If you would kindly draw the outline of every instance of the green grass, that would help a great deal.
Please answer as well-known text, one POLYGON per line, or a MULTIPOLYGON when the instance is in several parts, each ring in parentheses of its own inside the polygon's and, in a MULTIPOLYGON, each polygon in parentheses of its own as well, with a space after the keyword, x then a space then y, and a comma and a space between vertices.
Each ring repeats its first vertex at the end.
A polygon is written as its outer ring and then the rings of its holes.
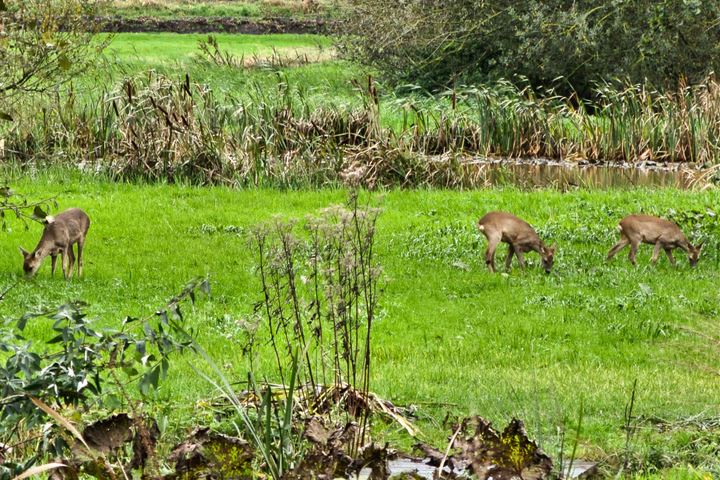
MULTIPOLYGON (((255 18, 271 13, 271 10, 265 9, 257 2, 197 2, 193 3, 165 2, 152 3, 148 5, 140 4, 136 2, 118 2, 111 10, 113 14, 129 18, 141 17, 174 18, 201 17, 250 17, 255 18)), ((287 11, 277 9, 278 13, 287 11)))
POLYGON ((290 17, 295 18, 308 16, 312 17, 332 15, 336 13, 337 7, 332 1, 319 0, 317 9, 309 11, 304 8, 302 1, 287 0, 283 1, 248 0, 232 1, 214 0, 206 1, 170 0, 115 0, 110 10, 112 14, 130 18, 144 16, 149 17, 181 19, 191 17, 248 17, 252 18, 269 17, 290 17))
MULTIPOLYGON (((146 68, 180 64, 187 67, 198 54, 198 42, 207 39, 208 35, 202 34, 147 33, 118 33, 113 36, 113 40, 105 53, 110 57, 114 57, 124 63, 140 63, 146 68)), ((328 48, 331 44, 330 40, 324 36, 304 34, 249 35, 237 34, 220 34, 214 34, 222 48, 237 57, 268 56, 272 55, 274 49, 281 53, 292 53, 296 52, 309 53, 314 52, 320 48, 328 48)))
MULTIPOLYGON (((331 60, 278 70, 272 69, 242 69, 199 62, 198 42, 206 39, 208 35, 163 33, 141 34, 115 34, 112 41, 105 53, 105 61, 100 63, 101 67, 77 81, 81 91, 95 90, 98 86, 102 88, 123 78, 138 75, 151 69, 181 81, 187 72, 193 81, 207 85, 219 93, 236 97, 245 94, 252 85, 259 85, 266 91, 278 90, 281 84, 296 86, 301 85, 309 98, 315 98, 315 103, 358 104, 359 100, 352 87, 351 80, 361 80, 364 76, 358 67, 343 61, 331 60)), ((281 57, 292 59, 305 54, 312 61, 331 55, 332 44, 328 37, 313 35, 279 34, 275 35, 247 35, 215 34, 220 47, 240 59, 251 60, 255 57, 266 58, 273 56, 273 50, 281 57)))
MULTIPOLYGON (((581 401, 585 407, 581 444, 583 457, 607 459, 624 449, 623 412, 634 379, 639 382, 635 414, 672 420, 718 416, 718 377, 708 374, 704 367, 718 368, 718 360, 703 342, 678 328, 715 329, 720 302, 717 240, 712 239, 697 269, 691 269, 679 254, 679 269, 671 268, 663 258, 657 267, 648 266, 650 247, 642 247, 637 268, 631 268, 623 253, 608 265, 603 258, 616 239, 615 224, 623 215, 641 210, 664 214, 716 206, 720 200, 718 191, 692 193, 664 190, 533 192, 499 189, 468 192, 444 191, 392 191, 385 193, 378 228, 378 257, 384 269, 384 290, 374 336, 372 390, 399 405, 419 405, 419 424, 426 438, 442 447, 448 431, 439 425, 448 410, 457 415, 476 413, 501 424, 514 415, 527 421, 531 433, 554 455, 557 447, 557 427, 574 425, 581 401), (481 213, 496 209, 512 211, 536 225, 542 236, 560 245, 553 274, 541 274, 536 255, 528 254, 531 267, 523 273, 516 268, 508 275, 487 273, 481 258, 485 243, 472 226, 481 213)), ((259 294, 252 250, 243 236, 222 231, 230 225, 245 230, 274 216, 299 218, 345 200, 344 190, 283 191, 114 184, 61 173, 14 179, 13 187, 32 196, 58 195, 61 208, 84 207, 92 219, 86 247, 86 277, 70 282, 49 276, 49 261, 33 281, 23 281, 0 304, 0 315, 9 316, 78 298, 90 302, 89 314, 107 326, 117 326, 125 315, 149 315, 193 277, 210 275, 214 293, 189 312, 189 321, 200 330, 200 341, 234 381, 246 378, 247 359, 240 353, 236 321, 249 314, 259 294)), ((212 390, 188 367, 189 357, 177 362, 154 407, 169 416, 174 429, 212 419, 212 412, 196 408, 196 401, 212 396, 212 390)), ((682 463, 699 458, 697 437, 705 434, 685 429, 664 433, 644 425, 633 444, 633 452, 648 464, 662 467, 661 457, 682 463)), ((0 286, 15 283, 22 270, 17 246, 33 247, 41 232, 36 224, 27 232, 18 225, 0 237, 0 286)), ((47 325, 39 320, 28 329, 30 339, 45 336, 47 325)), ((382 436, 407 446, 410 442, 389 425, 382 436)), ((270 357, 260 357, 261 372, 271 373, 270 357)))

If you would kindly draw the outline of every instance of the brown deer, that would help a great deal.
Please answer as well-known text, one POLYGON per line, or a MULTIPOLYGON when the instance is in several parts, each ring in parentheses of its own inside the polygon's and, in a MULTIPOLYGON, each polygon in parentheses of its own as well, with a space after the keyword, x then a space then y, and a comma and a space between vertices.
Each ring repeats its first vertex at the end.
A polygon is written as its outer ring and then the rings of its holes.
POLYGON ((78 276, 82 275, 83 260, 82 256, 85 240, 90 224, 90 219, 84 211, 74 207, 55 216, 46 216, 44 230, 40 240, 33 252, 28 252, 19 246, 24 258, 23 270, 27 276, 32 276, 36 273, 45 257, 51 255, 51 275, 55 272, 57 255, 61 255, 61 261, 64 277, 71 278, 75 259, 72 245, 77 244, 77 254, 78 276))
POLYGON ((620 240, 608 253, 607 260, 612 259, 617 253, 630 244, 629 261, 636 266, 636 255, 640 243, 654 244, 654 248, 651 260, 651 264, 656 264, 662 248, 665 252, 673 267, 676 263, 672 253, 672 249, 679 248, 687 252, 690 265, 694 267, 698 262, 703 246, 703 242, 694 247, 676 224, 665 219, 647 215, 629 215, 622 219, 617 227, 620 234, 620 240))
POLYGON ((491 272, 496 272, 494 258, 496 248, 501 241, 509 244, 508 253, 505 262, 506 271, 510 269, 513 255, 517 256, 518 262, 523 269, 525 268, 524 253, 530 251, 535 251, 540 254, 543 268, 549 274, 554 262, 555 245, 548 247, 542 242, 533 228, 526 222, 510 213, 500 212, 489 212, 478 221, 478 229, 484 234, 488 241, 488 245, 485 256, 485 262, 491 272))

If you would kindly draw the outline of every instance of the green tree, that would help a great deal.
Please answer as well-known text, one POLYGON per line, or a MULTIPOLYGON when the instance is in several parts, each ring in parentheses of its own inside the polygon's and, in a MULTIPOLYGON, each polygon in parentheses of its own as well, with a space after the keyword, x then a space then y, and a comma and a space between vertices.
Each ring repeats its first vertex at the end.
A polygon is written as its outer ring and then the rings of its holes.
POLYGON ((339 41, 341 51, 351 58, 376 67, 393 81, 418 84, 431 88, 450 85, 454 83, 503 78, 527 81, 535 87, 553 87, 587 94, 597 82, 620 80, 638 83, 647 81, 659 88, 676 86, 681 77, 695 83, 720 66, 720 0, 663 0, 655 2, 636 0, 613 0, 606 2, 583 0, 531 0, 520 2, 505 0, 404 0, 396 2, 377 0, 351 0, 339 41))
POLYGON ((3 73, 0 77, 0 104, 8 104, 20 94, 44 92, 70 79, 86 68, 100 50, 105 47, 105 42, 93 41, 92 37, 96 30, 95 19, 101 5, 100 0, 0 0, 0 68, 3 73))

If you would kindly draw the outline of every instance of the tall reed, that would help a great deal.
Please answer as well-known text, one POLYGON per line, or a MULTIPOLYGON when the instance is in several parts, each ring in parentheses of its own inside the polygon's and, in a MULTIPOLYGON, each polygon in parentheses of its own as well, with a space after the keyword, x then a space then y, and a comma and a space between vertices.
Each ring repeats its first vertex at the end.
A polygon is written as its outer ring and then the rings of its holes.
POLYGON ((215 183, 292 187, 352 184, 368 187, 399 186, 477 187, 483 185, 482 167, 475 159, 534 157, 570 160, 583 159, 601 162, 686 162, 714 165, 720 151, 720 85, 712 76, 700 86, 682 85, 676 92, 659 92, 637 84, 620 89, 608 85, 598 86, 594 102, 545 93, 541 96, 503 81, 490 85, 454 89, 438 96, 381 96, 372 78, 357 87, 356 107, 334 104, 331 97, 322 106, 307 97, 305 89, 280 77, 275 89, 253 84, 240 94, 220 94, 186 76, 180 82, 149 72, 89 95, 78 95, 72 90, 50 99, 27 101, 13 124, 0 126, 5 158, 22 165, 62 164, 75 166, 88 171, 105 171, 120 179, 183 180, 201 184, 215 183))

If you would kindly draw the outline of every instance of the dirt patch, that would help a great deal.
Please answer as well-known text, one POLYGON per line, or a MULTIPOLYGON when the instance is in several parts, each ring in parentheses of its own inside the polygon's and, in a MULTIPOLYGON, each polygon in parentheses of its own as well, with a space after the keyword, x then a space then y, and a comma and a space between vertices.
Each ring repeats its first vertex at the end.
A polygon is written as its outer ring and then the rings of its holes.
POLYGON ((195 33, 225 33, 258 34, 290 33, 303 34, 318 34, 327 33, 331 23, 323 19, 307 19, 273 18, 256 19, 223 17, 199 17, 168 19, 152 17, 125 18, 114 16, 97 19, 101 31, 114 33, 127 32, 145 33, 150 32, 195 33))

